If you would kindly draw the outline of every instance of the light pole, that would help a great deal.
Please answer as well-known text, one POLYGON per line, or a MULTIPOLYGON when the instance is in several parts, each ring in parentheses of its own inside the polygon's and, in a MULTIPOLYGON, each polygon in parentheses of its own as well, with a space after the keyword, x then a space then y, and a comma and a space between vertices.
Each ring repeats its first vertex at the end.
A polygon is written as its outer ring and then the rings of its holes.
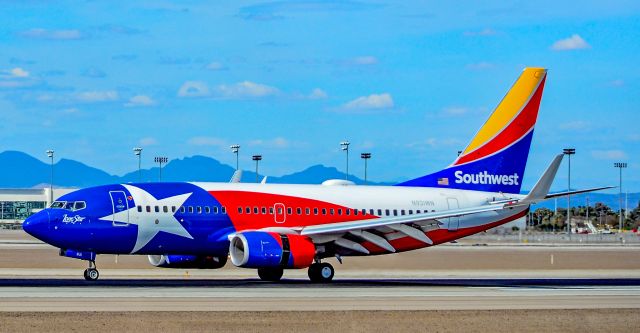
POLYGON ((262 155, 253 155, 252 158, 256 163, 256 183, 259 183, 258 166, 260 160, 262 160, 262 155))
POLYGON ((134 153, 138 158, 138 166, 139 182, 142 182, 141 171, 141 153, 143 149, 139 147, 135 147, 137 148, 133 148, 134 153))
POLYGON ((627 163, 615 162, 613 167, 619 168, 619 232, 622 232, 623 223, 622 212, 622 170, 623 168, 627 168, 627 163))
POLYGON ((364 171, 364 179, 366 185, 367 183, 367 162, 371 157, 371 153, 361 153, 361 158, 364 159, 365 166, 364 171))
POLYGON ((162 164, 168 162, 168 158, 166 157, 155 157, 154 160, 157 163, 159 163, 159 180, 161 183, 162 179, 162 164))
POLYGON ((344 141, 340 143, 342 151, 346 151, 346 170, 345 179, 348 180, 349 172, 349 147, 350 143, 348 141, 344 141))
MULTIPOLYGON (((563 153, 568 156, 568 192, 570 192, 571 184, 571 155, 575 154, 575 149, 573 148, 565 148, 564 150, 563 148, 563 153)), ((567 211, 567 233, 570 239, 571 237, 571 206, 570 195, 568 195, 567 198, 568 202, 567 211)))
POLYGON ((236 171, 239 170, 239 153, 240 145, 236 144, 232 145, 231 144, 230 148, 232 151, 236 156, 236 171))
POLYGON ((53 186, 52 188, 53 180, 53 164, 54 154, 54 150, 47 150, 46 152, 47 156, 51 159, 51 164, 50 162, 51 167, 50 174, 50 200, 49 204, 53 203, 53 186))

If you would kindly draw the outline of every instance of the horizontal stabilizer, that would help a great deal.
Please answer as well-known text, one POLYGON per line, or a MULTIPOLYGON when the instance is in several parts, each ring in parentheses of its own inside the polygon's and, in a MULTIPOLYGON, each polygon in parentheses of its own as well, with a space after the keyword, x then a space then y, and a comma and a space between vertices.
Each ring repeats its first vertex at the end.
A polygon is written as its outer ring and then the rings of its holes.
POLYGON ((544 199, 549 199, 559 197, 577 194, 598 191, 608 189, 615 188, 615 186, 605 186, 607 187, 602 187, 586 189, 570 191, 560 192, 546 195, 544 199))

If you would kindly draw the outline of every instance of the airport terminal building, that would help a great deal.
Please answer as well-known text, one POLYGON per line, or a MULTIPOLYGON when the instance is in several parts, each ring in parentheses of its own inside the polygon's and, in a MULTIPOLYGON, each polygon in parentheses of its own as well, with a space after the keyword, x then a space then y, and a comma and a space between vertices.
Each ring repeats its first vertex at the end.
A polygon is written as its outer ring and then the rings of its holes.
MULTIPOLYGON (((10 225, 15 224, 20 224, 29 216, 47 207, 51 204, 51 193, 49 188, 21 189, 10 189, 0 189, 0 224, 10 225)), ((55 199, 63 195, 76 190, 75 188, 53 188, 53 198, 55 199)))

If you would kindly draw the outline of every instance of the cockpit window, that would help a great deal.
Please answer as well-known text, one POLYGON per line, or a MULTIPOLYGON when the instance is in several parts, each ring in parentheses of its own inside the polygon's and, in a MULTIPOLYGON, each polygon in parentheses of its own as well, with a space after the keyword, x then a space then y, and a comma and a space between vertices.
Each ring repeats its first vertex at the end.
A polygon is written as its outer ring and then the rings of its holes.
POLYGON ((54 201, 51 205, 50 207, 52 208, 65 209, 69 210, 74 211, 80 210, 86 208, 86 203, 83 201, 54 201))
POLYGON ((86 207, 86 203, 83 201, 76 201, 74 207, 74 211, 80 210, 85 208, 86 207))
POLYGON ((52 203, 50 207, 53 208, 64 208, 66 204, 66 202, 64 201, 56 201, 52 203))

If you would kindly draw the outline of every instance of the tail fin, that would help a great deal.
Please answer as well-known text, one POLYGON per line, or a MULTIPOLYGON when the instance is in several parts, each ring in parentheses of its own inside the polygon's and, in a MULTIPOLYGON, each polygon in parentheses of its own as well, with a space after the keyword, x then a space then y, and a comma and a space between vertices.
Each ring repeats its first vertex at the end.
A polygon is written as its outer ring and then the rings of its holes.
POLYGON ((451 165, 445 169, 435 173, 398 184, 400 186, 412 186, 450 188, 494 192, 519 193, 531 143, 534 127, 536 121, 547 72, 545 68, 526 68, 491 115, 465 149, 451 165))

